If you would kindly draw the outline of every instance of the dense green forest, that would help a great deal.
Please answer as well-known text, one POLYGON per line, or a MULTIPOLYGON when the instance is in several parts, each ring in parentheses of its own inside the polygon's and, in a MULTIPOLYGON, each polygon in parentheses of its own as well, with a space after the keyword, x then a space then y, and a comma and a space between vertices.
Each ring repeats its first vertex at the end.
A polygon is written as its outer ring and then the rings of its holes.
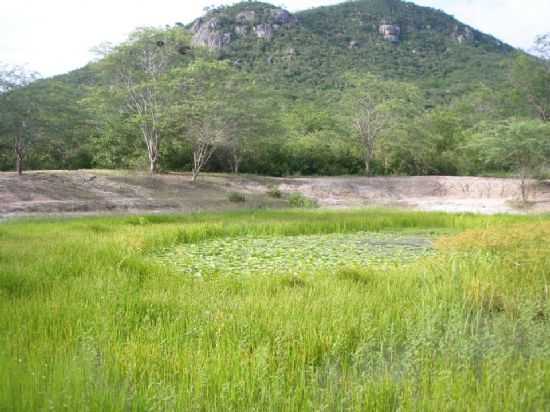
POLYGON ((414 175, 437 174, 459 175, 519 173, 523 176, 543 176, 550 151, 550 36, 538 38, 538 57, 520 52, 492 37, 479 32, 440 11, 397 0, 359 0, 292 14, 268 4, 248 1, 233 6, 213 8, 191 25, 137 29, 123 45, 98 47, 99 58, 83 68, 55 78, 36 80, 36 76, 17 68, 0 67, 0 170, 97 168, 133 168, 152 171, 192 171, 195 179, 202 170, 273 175, 410 174, 414 175))

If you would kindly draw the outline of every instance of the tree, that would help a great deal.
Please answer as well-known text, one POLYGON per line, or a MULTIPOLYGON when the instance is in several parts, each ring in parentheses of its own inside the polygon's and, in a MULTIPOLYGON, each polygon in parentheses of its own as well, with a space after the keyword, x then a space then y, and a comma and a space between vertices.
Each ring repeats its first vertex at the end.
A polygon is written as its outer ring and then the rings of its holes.
POLYGON ((423 113, 410 120, 405 127, 400 127, 398 130, 394 129, 392 142, 388 145, 386 150, 390 153, 391 163, 396 172, 414 175, 455 175, 461 171, 463 158, 459 149, 463 145, 464 135, 464 125, 465 119, 449 109, 440 108, 423 113))
POLYGON ((224 128, 216 121, 220 119, 206 118, 197 118, 188 131, 188 136, 192 139, 193 155, 192 182, 196 182, 197 178, 216 150, 223 144, 226 135, 224 128))
POLYGON ((171 117, 179 127, 181 137, 191 144, 193 152, 192 181, 195 182, 215 151, 225 143, 229 128, 226 122, 226 114, 231 101, 228 85, 231 77, 231 69, 227 62, 212 61, 207 59, 197 59, 194 63, 186 67, 175 70, 171 73, 172 81, 171 89, 174 93, 171 117))
POLYGON ((38 78, 37 74, 26 70, 20 67, 8 68, 4 67, 0 69, 0 137, 6 140, 12 140, 16 161, 16 170, 18 175, 22 175, 23 171, 23 163, 28 149, 32 141, 39 132, 37 123, 38 113, 38 106, 32 95, 27 87, 38 78))
POLYGON ((371 92, 366 90, 364 94, 359 100, 357 104, 358 113, 353 122, 353 126, 358 135, 363 148, 365 168, 365 172, 367 176, 371 176, 371 164, 374 154, 376 144, 380 136, 389 123, 390 119, 390 112, 384 108, 389 99, 388 96, 380 97, 371 92))
POLYGON ((174 63, 182 58, 183 43, 188 41, 181 30, 163 31, 151 28, 143 28, 132 34, 127 42, 113 49, 99 65, 98 69, 103 69, 111 84, 122 99, 123 105, 122 111, 127 115, 127 121, 131 122, 139 131, 146 148, 149 164, 149 170, 151 174, 158 172, 161 150, 162 132, 166 113, 169 106, 166 78, 167 73, 174 67, 174 63))
MULTIPOLYGON (((208 56, 196 59, 193 63, 171 73, 172 81, 170 88, 175 94, 172 102, 177 102, 170 117, 180 123, 180 136, 193 147, 193 170, 199 173, 216 152, 215 159, 218 163, 218 169, 229 170, 234 173, 238 173, 244 160, 253 156, 260 146, 258 142, 270 138, 278 129, 276 124, 277 100, 273 98, 274 92, 267 86, 260 89, 247 73, 241 72, 226 61, 217 61, 208 56), (204 151, 207 147, 208 156, 204 156, 204 151)), ((199 176, 194 174, 194 181, 199 176)))
POLYGON ((37 109, 34 123, 39 138, 33 142, 33 148, 27 161, 30 167, 73 169, 90 167, 92 158, 91 152, 87 140, 92 131, 90 122, 80 103, 82 96, 82 90, 76 85, 56 79, 38 80, 24 89, 32 97, 33 103, 37 109))
POLYGON ((550 63, 550 33, 545 34, 537 36, 535 41, 534 50, 538 56, 545 60, 546 62, 550 63))
POLYGON ((517 56, 512 67, 511 75, 511 79, 515 89, 520 97, 524 99, 532 108, 540 120, 546 122, 550 122, 550 34, 546 34, 538 37, 535 43, 534 51, 538 54, 538 58, 524 54, 521 54, 517 56))
POLYGON ((550 154, 550 126, 539 120, 509 120, 495 125, 487 125, 478 131, 472 143, 485 161, 487 166, 496 170, 508 169, 517 172, 520 179, 521 198, 524 203, 528 200, 528 179, 534 176, 548 161, 550 154))
POLYGON ((267 86, 261 89, 244 75, 229 69, 224 80, 225 85, 223 99, 228 103, 223 105, 224 109, 222 115, 224 119, 225 138, 223 143, 232 173, 239 173, 244 157, 253 150, 255 141, 261 136, 265 139, 273 137, 274 132, 277 128, 275 116, 277 112, 277 102, 271 97, 276 93, 267 86))
POLYGON ((362 162, 354 140, 355 136, 351 136, 347 127, 347 119, 343 120, 337 116, 327 102, 315 103, 308 100, 302 100, 294 104, 283 113, 281 122, 286 128, 284 148, 288 166, 287 173, 310 175, 340 175, 361 172, 362 168, 362 162))
POLYGON ((382 80, 370 75, 365 77, 349 76, 350 88, 346 97, 348 111, 351 115, 351 123, 358 139, 359 144, 362 150, 366 176, 372 175, 372 163, 378 147, 384 136, 388 139, 392 128, 417 111, 420 106, 420 96, 418 91, 415 87, 405 83, 393 81, 382 80))

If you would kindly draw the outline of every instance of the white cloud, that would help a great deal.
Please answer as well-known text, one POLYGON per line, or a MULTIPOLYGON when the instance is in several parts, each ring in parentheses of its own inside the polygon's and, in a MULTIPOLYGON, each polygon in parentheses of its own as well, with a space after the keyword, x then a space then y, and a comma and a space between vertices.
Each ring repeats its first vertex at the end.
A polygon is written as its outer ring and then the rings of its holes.
MULTIPOLYGON (((11 64, 28 64, 29 68, 47 75, 62 73, 86 64, 92 58, 88 50, 105 41, 120 42, 135 28, 141 26, 160 26, 180 21, 188 23, 203 13, 203 8, 212 4, 232 4, 235 0, 157 0, 153 2, 140 0, 105 0, 85 1, 63 0, 19 0, 3 2, 0 18, 0 61, 11 64)), ((414 0, 415 3, 441 8, 467 23, 519 47, 529 47, 536 34, 550 31, 550 0, 414 0)), ((338 0, 275 0, 274 4, 284 6, 294 11, 342 2, 338 0)))

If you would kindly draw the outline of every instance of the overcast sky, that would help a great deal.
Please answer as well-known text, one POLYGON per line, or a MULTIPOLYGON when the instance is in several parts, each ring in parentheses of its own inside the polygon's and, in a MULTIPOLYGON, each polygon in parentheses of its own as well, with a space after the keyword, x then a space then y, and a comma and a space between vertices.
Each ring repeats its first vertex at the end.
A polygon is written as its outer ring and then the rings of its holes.
MULTIPOLYGON (((153 1, 133 0, 3 0, 0 9, 0 62, 12 65, 26 65, 28 69, 35 70, 46 76, 58 74, 83 66, 91 59, 90 49, 106 41, 116 43, 122 41, 134 28, 142 26, 161 26, 178 22, 188 23, 203 14, 203 8, 210 5, 231 4, 235 0, 157 0, 153 1)), ((412 0, 416 3, 441 9, 470 25, 518 47, 528 49, 537 34, 550 32, 550 0, 412 0)), ((340 0, 275 0, 274 4, 294 11, 343 2, 340 0)))

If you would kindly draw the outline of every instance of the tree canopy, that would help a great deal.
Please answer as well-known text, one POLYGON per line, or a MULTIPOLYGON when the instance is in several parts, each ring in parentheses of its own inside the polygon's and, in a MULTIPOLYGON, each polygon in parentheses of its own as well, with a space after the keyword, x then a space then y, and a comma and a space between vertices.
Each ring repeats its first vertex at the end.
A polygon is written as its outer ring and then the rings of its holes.
MULTIPOLYGON (((220 34, 227 32, 232 42, 219 50, 193 46, 190 27, 140 28, 120 45, 98 47, 101 58, 81 69, 57 78, 40 80, 13 69, 2 68, 0 78, 0 169, 13 170, 18 149, 29 168, 138 168, 155 172, 163 170, 238 172, 273 175, 406 174, 459 174, 514 173, 513 167, 505 162, 488 162, 484 144, 489 142, 487 125, 493 126, 494 142, 511 134, 510 124, 550 121, 550 36, 542 34, 536 44, 538 57, 526 55, 470 28, 440 12, 395 1, 389 9, 387 1, 363 0, 301 12, 295 22, 275 31, 271 39, 259 38, 240 26, 243 16, 253 16, 255 23, 268 24, 277 8, 257 1, 209 10, 205 17, 220 34), (400 42, 387 42, 378 29, 384 21, 401 26, 400 42), (17 150, 16 138, 23 143, 17 150)), ((512 133, 519 141, 529 140, 533 130, 525 126, 512 133)))

